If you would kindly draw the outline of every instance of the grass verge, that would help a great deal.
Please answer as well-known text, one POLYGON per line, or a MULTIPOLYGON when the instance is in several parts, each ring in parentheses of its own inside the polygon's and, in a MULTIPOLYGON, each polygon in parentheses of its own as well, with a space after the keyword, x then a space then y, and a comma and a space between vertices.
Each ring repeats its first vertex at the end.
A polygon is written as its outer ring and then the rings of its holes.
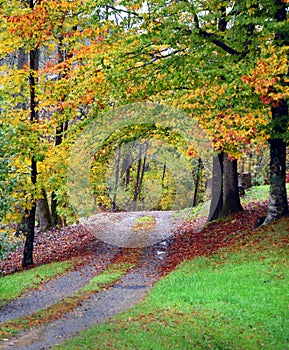
POLYGON ((57 276, 62 274, 68 270, 73 265, 73 261, 67 261, 65 262, 59 262, 43 265, 32 269, 19 272, 9 275, 0 277, 0 306, 1 306, 18 297, 28 290, 33 289, 37 287, 41 284, 57 276))
POLYGON ((59 350, 70 349, 152 349, 156 350, 177 349, 251 350, 264 349, 284 350, 289 348, 289 248, 288 219, 284 219, 274 224, 256 231, 256 234, 244 240, 234 247, 228 247, 209 257, 202 257, 183 263, 175 270, 157 283, 145 301, 105 324, 94 327, 74 338, 54 348, 59 350))
POLYGON ((40 310, 27 317, 14 320, 7 322, 0 327, 0 340, 7 339, 16 335, 19 331, 36 327, 55 320, 62 317, 64 313, 70 312, 78 306, 84 301, 88 299, 91 295, 107 288, 118 281, 122 275, 123 275, 134 265, 127 263, 118 263, 116 264, 110 264, 105 271, 104 271, 90 280, 89 283, 79 290, 73 295, 63 299, 54 305, 43 310, 40 310))

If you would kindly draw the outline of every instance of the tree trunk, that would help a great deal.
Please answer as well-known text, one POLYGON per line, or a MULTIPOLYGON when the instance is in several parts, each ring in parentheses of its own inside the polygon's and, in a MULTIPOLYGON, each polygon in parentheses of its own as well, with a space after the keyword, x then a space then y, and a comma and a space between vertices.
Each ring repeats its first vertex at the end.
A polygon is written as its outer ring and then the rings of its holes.
POLYGON ((133 210, 135 211, 137 208, 137 202, 139 198, 141 192, 144 174, 146 165, 146 161, 148 146, 147 142, 144 146, 141 143, 139 146, 139 156, 137 168, 136 181, 134 189, 133 200, 133 210), (141 158, 144 153, 144 159, 141 158))
POLYGON ((202 161, 200 157, 198 160, 198 161, 196 177, 194 183, 195 186, 194 187, 193 204, 192 206, 195 207, 198 203, 198 194, 200 182, 202 167, 202 161))
POLYGON ((222 210, 223 204, 223 160, 224 154, 223 152, 214 157, 213 161, 213 165, 212 188, 212 196, 210 206, 209 218, 208 219, 209 222, 215 220, 219 218, 222 210))
MULTIPOLYGON (((275 220, 287 214, 288 212, 288 208, 286 186, 286 145, 283 140, 283 136, 287 132, 288 124, 288 103, 284 100, 280 100, 271 110, 273 124, 271 136, 269 141, 270 145, 270 189, 268 209, 266 218, 264 223, 266 224, 275 220)), ((286 3, 280 0, 275 0, 276 9, 275 18, 274 18, 276 22, 283 22, 287 20, 287 12, 286 3)), ((274 39, 277 46, 288 45, 288 36, 283 33, 285 32, 277 32, 274 39)))
POLYGON ((117 198, 117 194, 119 183, 119 172, 120 168, 121 154, 121 148, 119 147, 117 151, 116 165, 115 174, 115 181, 113 191, 112 204, 111 202, 112 208, 112 210, 116 210, 117 204, 116 205, 117 198))
POLYGON ((35 231, 35 226, 36 210, 36 206, 34 203, 33 206, 30 210, 29 213, 28 221, 29 225, 29 231, 26 235, 24 250, 23 258, 22 262, 22 266, 25 267, 29 266, 33 264, 33 250, 35 231))
MULTIPOLYGON (((270 189, 268 209, 266 218, 264 223, 266 224, 275 220, 283 216, 288 214, 288 208, 286 186, 286 143, 280 138, 273 138, 269 140, 270 146, 270 189)), ((272 107, 272 114, 273 120, 281 119, 274 131, 280 134, 282 125, 282 121, 281 117, 288 116, 288 106, 285 100, 279 103, 278 107, 272 107)), ((284 118, 283 120, 283 124, 286 124, 287 129, 287 122, 284 123, 284 118)), ((283 126, 285 130, 285 125, 283 125, 283 126)), ((274 125, 277 125, 275 122, 274 125)))
POLYGON ((237 160, 230 160, 227 153, 224 154, 223 165, 224 168, 223 173, 223 205, 222 210, 220 216, 225 217, 231 214, 242 211, 243 209, 241 205, 239 193, 238 183, 237 160))
POLYGON ((43 188, 42 193, 42 197, 44 198, 38 199, 37 204, 37 209, 39 229, 42 232, 44 232, 51 228, 52 224, 51 215, 48 202, 46 191, 43 188))
POLYGON ((147 155, 148 148, 148 144, 146 142, 145 146, 144 157, 141 171, 139 185, 139 196, 141 191, 142 188, 144 175, 146 167, 147 155))
MULTIPOLYGON (((56 147, 62 144, 64 135, 68 129, 68 122, 66 119, 65 121, 61 121, 57 126, 55 132, 55 145, 56 147)), ((51 208, 52 226, 54 227, 58 225, 62 221, 59 217, 57 211, 58 202, 57 201, 57 196, 55 192, 53 191, 51 195, 51 208)), ((61 38, 58 47, 58 63, 62 63, 65 62, 66 58, 70 58, 72 56, 67 54, 66 50, 62 47, 63 45, 62 40, 61 38)), ((63 79, 67 76, 67 72, 65 69, 64 73, 59 74, 58 78, 59 80, 63 79)), ((66 96, 65 95, 61 98, 60 102, 64 102, 66 96)))
MULTIPOLYGON (((34 49, 29 52, 30 66, 29 86, 30 92, 30 103, 29 107, 30 111, 30 123, 32 124, 38 121, 36 94, 36 89, 37 79, 34 74, 38 70, 39 64, 39 49, 34 49)), ((33 248, 35 231, 36 211, 36 200, 33 194, 32 199, 31 207, 29 211, 28 219, 29 225, 29 230, 26 236, 22 264, 23 268, 33 264, 33 248)), ((37 179, 37 163, 36 158, 34 153, 35 151, 33 145, 32 146, 31 171, 31 183, 36 187, 37 179)), ((34 5, 32 0, 30 2, 30 8, 33 9, 34 5)))
POLYGON ((166 166, 167 168, 166 161, 163 165, 162 180, 161 179, 162 188, 164 188, 164 183, 166 175, 166 166))
MULTIPOLYGON (((28 225, 29 225, 27 234, 24 236, 26 237, 25 242, 23 255, 22 266, 25 267, 29 266, 33 264, 33 249, 35 232, 36 210, 36 202, 34 198, 32 198, 32 206, 29 211, 28 220, 28 225)), ((34 155, 31 162, 31 180, 34 186, 36 184, 37 178, 37 163, 34 157, 34 155)))

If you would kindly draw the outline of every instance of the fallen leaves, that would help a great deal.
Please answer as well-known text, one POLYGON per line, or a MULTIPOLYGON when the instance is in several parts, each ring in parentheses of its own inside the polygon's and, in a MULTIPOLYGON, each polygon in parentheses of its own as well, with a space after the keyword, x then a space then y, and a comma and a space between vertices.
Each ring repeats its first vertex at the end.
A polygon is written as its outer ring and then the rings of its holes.
MULTIPOLYGON (((163 262, 160 266, 160 275, 166 274, 175 268, 180 262, 191 259, 198 256, 212 254, 219 249, 233 244, 248 235, 252 234, 257 218, 264 215, 267 209, 267 201, 262 202, 246 204, 243 212, 238 213, 222 221, 210 223, 203 230, 199 231, 200 223, 200 218, 181 225, 170 239, 170 243, 166 251, 165 257, 163 262)), ((75 258, 79 258, 79 264, 83 264, 94 255, 95 257, 96 246, 101 243, 87 230, 82 226, 78 225, 50 231, 45 233, 37 232, 35 240, 34 257, 34 262, 36 266, 55 261, 63 261, 75 258)), ((7 260, 0 262, 0 269, 5 275, 22 269, 21 264, 23 251, 22 247, 10 254, 7 260)), ((136 249, 111 247, 110 249, 117 249, 117 254, 114 258, 115 262, 135 262, 140 261, 143 251, 142 249, 136 249)), ((150 259, 153 259, 154 254, 150 254, 150 259)))
POLYGON ((267 206, 267 201, 262 201, 264 202, 251 203, 244 206, 244 211, 233 215, 221 221, 209 223, 202 231, 198 230, 199 224, 197 220, 182 224, 172 237, 171 242, 169 247, 165 266, 164 264, 161 268, 160 274, 166 274, 175 268, 181 262, 192 259, 199 256, 212 254, 221 248, 232 245, 244 237, 252 234, 257 218, 266 214, 267 206))
MULTIPOLYGON (((79 263, 81 264, 85 259, 89 259, 95 249, 94 245, 97 244, 95 237, 91 234, 82 226, 73 226, 69 227, 66 227, 62 229, 55 229, 44 233, 36 232, 34 247, 34 266, 38 266, 44 264, 56 261, 65 261, 76 257, 80 258, 79 263)), ((21 264, 23 252, 23 245, 15 251, 9 254, 8 258, 5 260, 0 262, 0 273, 7 274, 22 270, 21 264)))

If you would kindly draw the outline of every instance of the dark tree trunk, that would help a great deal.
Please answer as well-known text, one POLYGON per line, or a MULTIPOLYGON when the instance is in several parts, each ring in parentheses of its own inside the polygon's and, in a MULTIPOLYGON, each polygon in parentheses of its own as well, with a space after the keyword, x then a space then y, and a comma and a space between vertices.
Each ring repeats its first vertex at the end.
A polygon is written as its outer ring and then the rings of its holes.
POLYGON ((126 153, 123 158, 122 163, 120 174, 121 180, 121 186, 126 188, 129 186, 130 182, 130 178, 131 162, 132 162, 130 153, 126 153))
MULTIPOLYGON (((270 145, 270 191, 267 215, 264 223, 266 224, 275 220, 287 214, 288 212, 288 208, 286 186, 286 145, 283 139, 283 137, 287 131, 288 127, 288 103, 284 99, 271 108, 273 125, 272 130, 271 137, 269 141, 270 145)), ((275 0, 276 10, 274 18, 276 22, 283 22, 287 20, 287 14, 286 3, 280 0, 275 0)), ((284 32, 276 32, 274 40, 278 46, 288 45, 288 35, 285 35, 284 32)))
POLYGON ((51 228, 52 224, 51 215, 48 202, 46 191, 43 188, 42 193, 42 198, 37 200, 37 209, 39 229, 42 232, 44 232, 51 228))
POLYGON ((215 220, 220 217, 223 205, 223 157, 224 155, 225 154, 221 153, 214 157, 213 161, 213 165, 212 188, 212 196, 210 206, 209 218, 208 219, 209 222, 215 220))
POLYGON ((198 203, 198 194, 200 182, 201 177, 202 165, 202 161, 200 157, 198 160, 198 161, 196 177, 194 183, 195 186, 194 187, 193 205, 194 208, 198 203))
POLYGON ((146 164, 146 159, 148 147, 148 144, 145 144, 144 149, 142 144, 140 144, 139 147, 139 156, 137 168, 136 181, 134 189, 133 200, 133 210, 135 211, 137 208, 137 202, 139 198, 141 192, 143 180, 146 164), (144 153, 144 159, 141 158, 144 153))
MULTIPOLYGON (((264 223, 266 224, 275 220, 283 216, 288 214, 288 208, 286 186, 286 143, 280 138, 273 138, 269 140, 270 146, 270 189, 268 209, 266 219, 264 223)), ((272 108, 272 114, 273 120, 281 119, 279 123, 273 125, 278 125, 273 132, 282 133, 282 121, 283 123, 283 133, 285 133, 285 126, 287 129, 287 122, 281 117, 288 116, 288 106, 286 102, 282 101, 278 106, 272 108)))
MULTIPOLYGON (((29 75, 30 103, 29 107, 30 111, 30 124, 37 122, 38 118, 37 110, 36 91, 37 78, 35 77, 35 73, 39 67, 39 49, 34 49, 29 52, 30 76, 29 75)), ((29 230, 26 236, 24 250, 23 255, 22 266, 25 267, 29 266, 33 264, 33 248, 35 232, 36 210, 36 200, 33 195, 31 201, 32 199, 31 207, 29 211, 28 219, 29 225, 29 230)), ((31 171, 31 183, 35 186, 37 182, 37 163, 35 153, 34 146, 32 145, 31 171)), ((29 5, 32 10, 34 6, 34 1, 30 0, 29 5)))
POLYGON ((113 190, 112 206, 112 210, 116 210, 117 205, 116 200, 117 202, 117 192, 119 184, 119 174, 120 168, 121 154, 121 150, 119 146, 117 153, 116 163, 115 176, 115 182, 113 190))
POLYGON ((224 154, 223 165, 224 168, 223 173, 223 205, 222 210, 220 216, 225 217, 231 214, 242 211, 243 209, 241 205, 239 193, 238 182, 237 160, 230 160, 227 153, 224 154))
MULTIPOLYGON (((212 188, 212 198, 211 200, 208 221, 213 221, 218 219, 221 215, 223 207, 223 191, 224 169, 224 152, 222 152, 213 158, 213 165, 212 188)), ((221 16, 218 21, 218 31, 225 32, 227 27, 227 20, 226 9, 221 4, 220 8, 220 12, 221 16)))
POLYGON ((139 157, 137 165, 136 184, 135 182, 133 197, 133 208, 134 212, 136 210, 137 202, 139 191, 139 183, 141 170, 142 158, 142 145, 140 145, 139 148, 139 157))
MULTIPOLYGON (((33 264, 33 249, 35 232, 36 210, 36 202, 34 198, 32 200, 32 206, 29 211, 28 220, 28 231, 25 236, 25 242, 23 255, 22 266, 25 267, 29 266, 33 264)), ((31 179, 33 184, 35 185, 37 180, 37 162, 36 162, 34 157, 33 156, 31 163, 31 179)))
POLYGON ((143 180, 146 167, 147 155, 148 148, 148 144, 146 142, 145 146, 145 150, 143 162, 140 176, 139 187, 139 195, 142 188, 143 180))

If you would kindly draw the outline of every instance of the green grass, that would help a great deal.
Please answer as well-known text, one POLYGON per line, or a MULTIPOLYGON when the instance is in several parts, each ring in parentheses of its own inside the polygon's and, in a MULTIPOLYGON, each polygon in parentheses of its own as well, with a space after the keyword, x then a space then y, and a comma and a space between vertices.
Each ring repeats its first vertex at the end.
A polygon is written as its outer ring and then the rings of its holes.
POLYGON ((269 195, 269 190, 270 186, 268 185, 263 185, 259 186, 255 186, 245 191, 245 196, 241 197, 241 200, 242 204, 246 204, 250 202, 257 202, 262 201, 268 199, 269 195))
POLYGON ((233 249, 228 248, 210 257, 199 258, 183 263, 175 270, 156 284, 146 300, 134 308, 104 324, 92 328, 55 349, 146 349, 160 350, 173 349, 255 350, 259 349, 276 350, 285 350, 289 348, 289 258, 288 219, 284 219, 272 226, 258 230, 257 234, 233 249))
MULTIPOLYGON (((252 202, 259 202, 265 200, 269 198, 269 194, 270 186, 268 185, 262 185, 258 186, 255 186, 245 191, 246 192, 245 196, 241 197, 241 200, 242 204, 246 204, 252 202)), ((289 191, 289 183, 286 184, 287 192, 288 193, 289 191)))
MULTIPOLYGON (((175 219, 181 219, 184 221, 190 221, 201 217, 208 216, 209 212, 210 205, 210 201, 206 201, 206 202, 198 204, 195 208, 187 208, 179 211, 174 215, 175 219)), ((268 199, 269 195, 269 185, 263 185, 259 186, 255 186, 245 191, 246 195, 241 197, 241 204, 245 204, 253 202, 259 202, 268 199)), ((287 189, 289 192, 289 184, 287 184, 287 189)))
POLYGON ((98 292, 102 289, 107 285, 108 286, 117 281, 120 277, 126 273, 129 268, 133 267, 133 264, 127 263, 122 263, 120 264, 112 264, 108 265, 107 269, 100 274, 91 279, 88 284, 81 288, 77 294, 80 295, 84 293, 85 292, 98 292))
POLYGON ((28 316, 7 322, 0 327, 0 341, 3 339, 8 339, 13 336, 17 335, 20 330, 24 330, 39 326, 48 322, 52 322, 60 317, 65 313, 70 312, 90 297, 93 293, 97 293, 115 283, 119 280, 121 276, 125 274, 133 265, 132 263, 120 263, 118 264, 110 264, 105 271, 103 271, 98 275, 91 279, 87 284, 72 295, 59 301, 55 304, 45 309, 36 312, 28 316))
POLYGON ((72 264, 72 262, 57 262, 53 263, 44 265, 29 270, 23 271, 9 275, 0 277, 0 306, 18 297, 26 291, 35 288, 46 281, 52 278, 65 272, 72 264))

